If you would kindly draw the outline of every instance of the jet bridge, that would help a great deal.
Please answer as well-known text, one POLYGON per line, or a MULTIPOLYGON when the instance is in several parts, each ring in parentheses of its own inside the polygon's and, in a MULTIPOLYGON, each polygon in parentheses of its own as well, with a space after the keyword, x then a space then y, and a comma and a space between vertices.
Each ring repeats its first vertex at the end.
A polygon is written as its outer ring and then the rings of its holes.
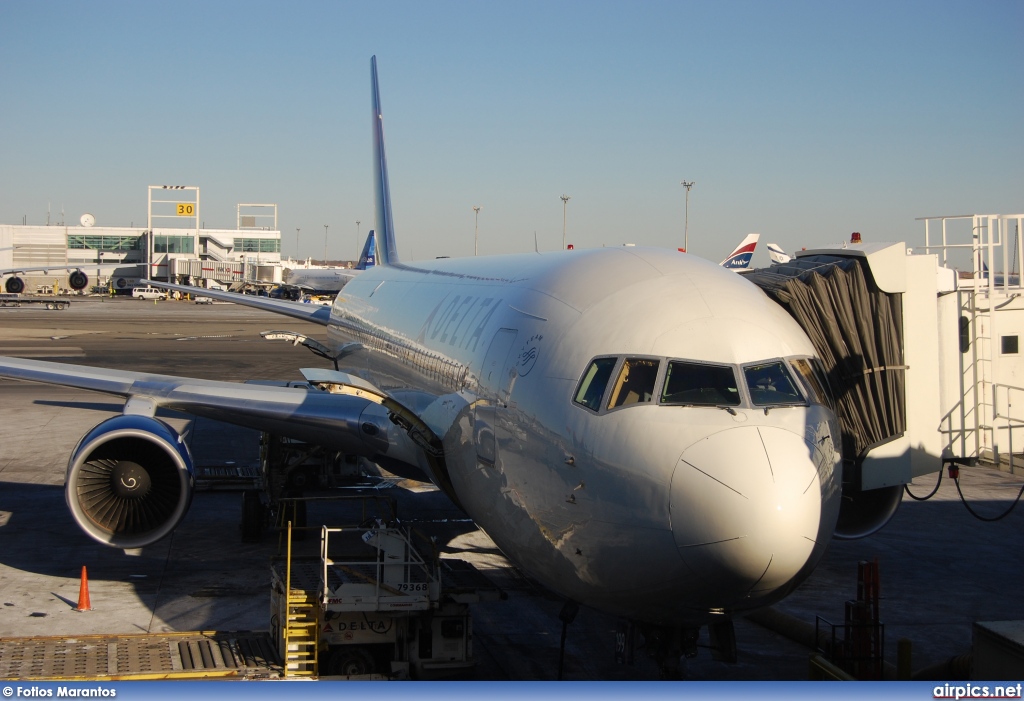
POLYGON ((956 288, 953 272, 939 267, 935 256, 909 256, 904 243, 840 245, 798 253, 796 259, 745 275, 791 314, 807 333, 825 367, 843 433, 844 497, 837 533, 838 537, 863 537, 883 527, 900 503, 903 486, 917 476, 941 470, 944 446, 937 428, 941 420, 940 361, 943 332, 942 296, 956 288))

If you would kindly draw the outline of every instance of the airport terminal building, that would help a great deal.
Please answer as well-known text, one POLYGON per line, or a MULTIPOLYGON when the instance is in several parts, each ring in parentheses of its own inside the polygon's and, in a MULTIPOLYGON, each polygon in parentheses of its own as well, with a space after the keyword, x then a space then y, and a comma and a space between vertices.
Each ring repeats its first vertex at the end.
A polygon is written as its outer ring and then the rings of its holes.
POLYGON ((75 266, 89 277, 87 292, 128 291, 144 278, 203 286, 236 287, 256 283, 271 284, 281 282, 281 234, 277 227, 277 206, 267 204, 238 204, 236 229, 208 229, 200 227, 198 188, 150 186, 149 219, 146 227, 117 227, 97 225, 91 214, 83 214, 77 224, 16 225, 0 224, 0 270, 14 272, 4 275, 4 283, 14 275, 23 281, 25 293, 42 293, 70 289, 68 278, 75 266), (164 199, 166 190, 174 190, 170 200, 164 199))

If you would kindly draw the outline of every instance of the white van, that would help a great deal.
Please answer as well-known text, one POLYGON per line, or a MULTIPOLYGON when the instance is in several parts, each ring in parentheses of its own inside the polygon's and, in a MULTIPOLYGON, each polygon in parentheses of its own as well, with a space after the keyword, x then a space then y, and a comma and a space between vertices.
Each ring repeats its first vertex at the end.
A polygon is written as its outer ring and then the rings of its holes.
POLYGON ((134 298, 146 300, 150 299, 159 300, 167 300, 167 292, 158 288, 148 287, 135 287, 132 291, 132 295, 134 298))

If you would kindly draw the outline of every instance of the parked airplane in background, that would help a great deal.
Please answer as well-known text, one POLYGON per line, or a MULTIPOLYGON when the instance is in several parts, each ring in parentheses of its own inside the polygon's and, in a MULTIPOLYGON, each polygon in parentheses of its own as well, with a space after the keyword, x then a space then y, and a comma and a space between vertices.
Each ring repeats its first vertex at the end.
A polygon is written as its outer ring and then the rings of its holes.
POLYGON ((396 474, 432 481, 471 517, 522 572, 568 599, 636 622, 666 669, 696 650, 697 630, 711 624, 727 658, 736 655, 731 616, 776 602, 794 590, 819 562, 836 527, 841 491, 840 431, 811 342, 792 318, 751 283, 706 260, 662 249, 630 247, 402 262, 396 246, 375 58, 371 61, 377 246, 376 264, 351 280, 330 308, 149 281, 160 286, 261 308, 325 326, 328 347, 341 370, 307 369, 308 389, 235 383, 0 357, 0 376, 76 387, 126 397, 124 414, 99 424, 83 438, 70 459, 66 483, 67 500, 77 522, 94 539, 122 549, 145 546, 171 533, 185 514, 192 496, 193 468, 187 445, 155 412, 167 408, 248 426, 369 458, 396 474))
POLYGON ((305 294, 316 294, 329 295, 336 294, 360 272, 374 266, 376 256, 374 231, 370 230, 356 266, 350 269, 337 268, 292 269, 282 288, 294 288, 305 294))
POLYGON ((728 257, 720 263, 721 266, 735 271, 739 271, 748 269, 760 235, 756 233, 752 233, 747 235, 728 257))
POLYGON ((24 275, 31 272, 40 272, 47 276, 52 271, 73 271, 68 276, 68 283, 71 288, 77 291, 87 288, 90 279, 83 269, 110 270, 136 266, 132 263, 104 264, 51 265, 43 266, 23 266, 4 269, 0 269, 0 278, 10 275, 4 283, 4 288, 7 293, 18 294, 24 292, 25 284, 19 275, 24 275))
POLYGON ((780 264, 787 263, 792 260, 791 256, 787 255, 781 247, 774 243, 768 243, 767 248, 771 262, 780 264))

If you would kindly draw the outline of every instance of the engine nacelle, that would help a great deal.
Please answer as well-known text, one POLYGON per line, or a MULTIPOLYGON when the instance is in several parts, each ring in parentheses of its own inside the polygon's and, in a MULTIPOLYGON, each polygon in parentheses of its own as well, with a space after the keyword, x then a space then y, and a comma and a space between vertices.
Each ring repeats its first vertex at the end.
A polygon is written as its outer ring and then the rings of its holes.
POLYGON ((25 285, 23 279, 16 277, 12 277, 5 281, 5 292, 13 294, 19 294, 23 292, 25 285))
POLYGON ((69 285, 75 290, 82 290, 88 285, 89 279, 87 275, 79 269, 70 273, 68 277, 69 285))
POLYGON ((66 498, 74 519, 86 533, 101 543, 120 548, 137 548, 156 542, 173 531, 187 511, 191 501, 194 484, 193 462, 184 440, 167 424, 152 417, 137 415, 122 415, 107 420, 95 427, 79 443, 70 458, 65 486, 66 498))
POLYGON ((901 501, 903 490, 902 484, 871 490, 851 489, 848 484, 843 484, 840 511, 834 534, 837 539, 856 539, 870 536, 886 525, 895 513, 901 501))

